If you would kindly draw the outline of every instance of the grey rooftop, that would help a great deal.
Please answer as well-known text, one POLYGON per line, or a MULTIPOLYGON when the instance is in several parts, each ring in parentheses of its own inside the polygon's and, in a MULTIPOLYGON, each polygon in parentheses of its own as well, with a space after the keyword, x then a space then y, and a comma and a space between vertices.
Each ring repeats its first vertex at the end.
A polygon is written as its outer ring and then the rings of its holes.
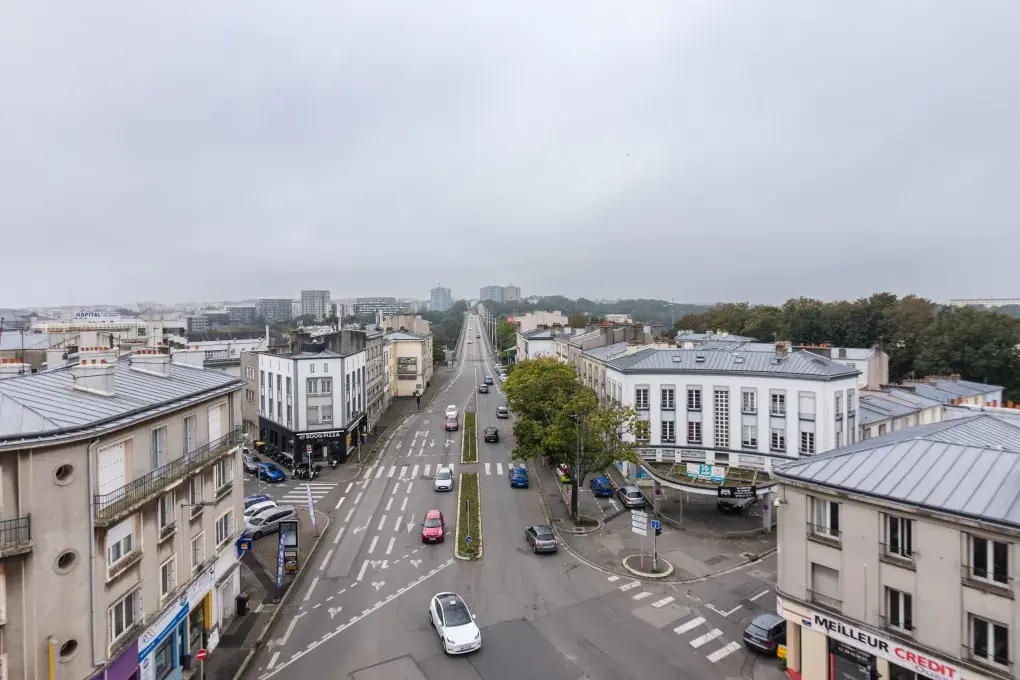
POLYGON ((803 352, 792 352, 783 358, 777 358, 775 353, 694 349, 675 349, 648 348, 628 355, 607 361, 608 366, 625 373, 666 373, 679 374, 702 373, 722 373, 772 375, 777 377, 830 379, 845 378, 859 375, 860 371, 819 356, 803 352))
POLYGON ((385 340, 390 341, 413 340, 422 341, 426 336, 422 334, 404 331, 396 331, 385 334, 385 340))

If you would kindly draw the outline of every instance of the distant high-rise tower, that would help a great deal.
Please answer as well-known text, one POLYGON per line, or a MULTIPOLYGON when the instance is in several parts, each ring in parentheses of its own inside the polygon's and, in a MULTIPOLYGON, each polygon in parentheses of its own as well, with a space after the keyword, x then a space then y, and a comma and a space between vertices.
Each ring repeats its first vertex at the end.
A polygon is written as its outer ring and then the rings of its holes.
POLYGON ((513 302, 520 302, 521 298, 521 292, 520 287, 511 285, 503 287, 503 294, 504 302, 508 303, 513 302))
POLYGON ((330 290, 303 290, 301 293, 301 315, 310 315, 317 321, 323 321, 328 317, 330 310, 330 290))
POLYGON ((442 287, 436 287, 431 289, 430 294, 430 305, 432 310, 442 312, 451 308, 453 304, 450 289, 442 287))
POLYGON ((483 301, 492 301, 501 304, 504 302, 503 288, 501 286, 492 285, 480 288, 480 299, 483 301))

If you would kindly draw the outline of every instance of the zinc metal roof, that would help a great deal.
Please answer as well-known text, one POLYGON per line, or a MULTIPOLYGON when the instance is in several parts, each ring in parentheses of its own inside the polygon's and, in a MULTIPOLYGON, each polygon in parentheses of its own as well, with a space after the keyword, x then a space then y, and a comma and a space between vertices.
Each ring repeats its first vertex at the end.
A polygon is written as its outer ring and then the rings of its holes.
MULTIPOLYGON (((33 333, 4 329, 0 337, 0 351, 41 350, 48 349, 51 345, 49 338, 49 334, 43 333, 33 333)), ((54 344, 60 343, 58 339, 54 344)))
POLYGON ((597 360, 604 361, 609 358, 617 355, 624 354, 627 350, 628 344, 625 340, 611 345, 584 350, 583 354, 597 360))
POLYGON ((1020 428, 992 415, 982 414, 972 417, 901 430, 836 450, 778 466, 774 471, 777 477, 861 494, 980 520, 1020 527, 1020 428))
POLYGON ((910 390, 895 388, 887 390, 885 397, 894 401, 914 405, 920 408, 927 408, 940 405, 944 402, 916 393, 910 390))
POLYGON ((114 364, 114 396, 102 396, 73 389, 73 377, 69 368, 15 377, 0 381, 0 447, 28 438, 39 441, 75 435, 74 430, 86 430, 116 420, 118 428, 151 417, 156 413, 181 407, 191 399, 211 397, 213 393, 240 388, 246 381, 221 372, 171 364, 169 379, 130 370, 129 361, 125 359, 114 364))
POLYGON ((413 340, 420 341, 426 337, 422 334, 404 331, 394 331, 385 335, 385 340, 390 341, 413 340))
POLYGON ((871 395, 861 395, 859 404, 862 424, 866 425, 919 412, 919 407, 903 404, 890 399, 871 395))
POLYGON ((724 373, 773 375, 781 377, 830 379, 857 376, 861 371, 809 353, 793 352, 778 360, 773 353, 695 349, 671 349, 649 348, 606 362, 607 366, 628 373, 724 373))

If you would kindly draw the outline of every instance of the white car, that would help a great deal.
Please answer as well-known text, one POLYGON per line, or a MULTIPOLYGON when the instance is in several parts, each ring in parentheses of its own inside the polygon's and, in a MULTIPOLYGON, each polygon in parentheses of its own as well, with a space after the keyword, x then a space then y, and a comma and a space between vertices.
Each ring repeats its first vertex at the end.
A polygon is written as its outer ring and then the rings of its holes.
POLYGON ((448 467, 442 466, 437 469, 435 479, 434 487, 436 491, 452 491, 454 486, 453 477, 453 471, 448 467))
POLYGON ((445 416, 448 419, 452 418, 454 419, 458 418, 458 410, 457 405, 451 404, 446 407, 445 416))
POLYGON ((462 654, 477 650, 481 645, 480 631, 475 622, 475 616, 471 614, 466 604, 460 596, 451 592, 437 593, 432 599, 429 608, 429 619, 443 643, 444 651, 448 654, 462 654))
POLYGON ((264 501, 252 505, 244 509, 243 515, 246 520, 251 517, 256 515, 269 508, 275 507, 278 505, 275 501, 270 500, 264 501))

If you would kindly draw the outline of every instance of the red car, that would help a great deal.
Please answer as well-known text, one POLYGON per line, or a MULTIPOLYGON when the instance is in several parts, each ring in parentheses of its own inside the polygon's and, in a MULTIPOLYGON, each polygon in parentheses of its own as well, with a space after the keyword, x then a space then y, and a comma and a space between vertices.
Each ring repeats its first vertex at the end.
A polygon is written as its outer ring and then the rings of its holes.
POLYGON ((423 543, 444 542, 445 538, 445 518, 440 510, 430 510, 426 514, 422 527, 421 539, 423 543))

